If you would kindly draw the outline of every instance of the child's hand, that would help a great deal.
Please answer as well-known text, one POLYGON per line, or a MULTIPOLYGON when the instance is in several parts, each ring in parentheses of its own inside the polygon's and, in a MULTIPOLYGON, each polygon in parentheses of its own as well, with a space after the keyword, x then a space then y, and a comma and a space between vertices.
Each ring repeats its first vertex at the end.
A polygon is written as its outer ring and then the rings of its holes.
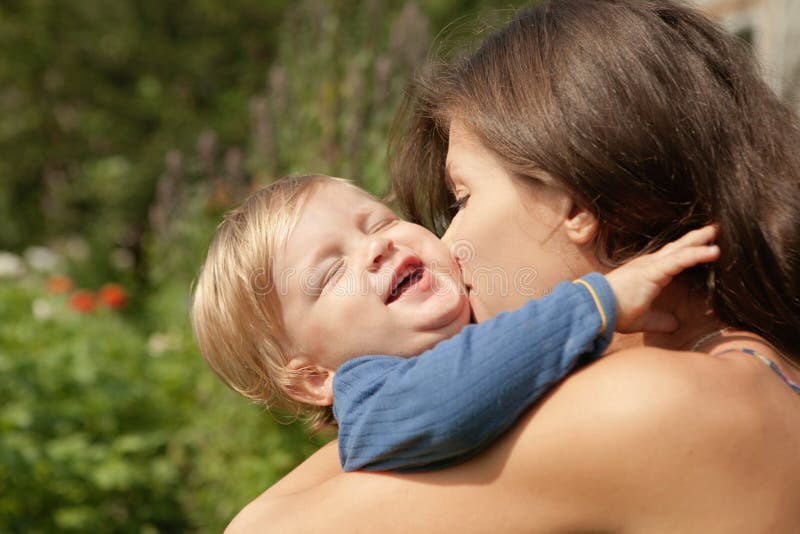
POLYGON ((608 273, 606 278, 616 298, 616 331, 624 333, 644 331, 670 333, 679 327, 676 317, 666 312, 650 309, 653 302, 663 289, 682 271, 697 264, 715 261, 721 253, 718 246, 709 244, 716 237, 718 230, 717 226, 710 225, 700 229, 689 232, 679 239, 666 245, 656 252, 639 257, 608 273))

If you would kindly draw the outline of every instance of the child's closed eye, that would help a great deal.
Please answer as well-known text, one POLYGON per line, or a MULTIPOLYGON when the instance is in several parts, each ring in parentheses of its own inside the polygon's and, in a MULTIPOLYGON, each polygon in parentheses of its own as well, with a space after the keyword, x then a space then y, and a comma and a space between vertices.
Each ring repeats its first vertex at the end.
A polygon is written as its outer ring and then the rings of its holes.
POLYGON ((384 229, 400 221, 400 219, 395 216, 381 220, 375 224, 370 228, 369 233, 371 234, 384 229))
POLYGON ((323 290, 329 286, 335 284, 335 283, 344 271, 345 262, 344 258, 339 258, 341 259, 336 260, 326 274, 322 286, 323 290))

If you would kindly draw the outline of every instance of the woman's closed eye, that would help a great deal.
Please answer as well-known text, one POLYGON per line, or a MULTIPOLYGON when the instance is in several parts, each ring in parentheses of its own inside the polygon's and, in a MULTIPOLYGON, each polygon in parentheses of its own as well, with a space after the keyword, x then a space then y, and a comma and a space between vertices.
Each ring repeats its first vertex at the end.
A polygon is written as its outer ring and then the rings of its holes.
POLYGON ((466 194, 462 193, 463 194, 455 195, 455 201, 450 205, 450 209, 456 211, 460 210, 465 207, 470 197, 470 194, 466 194))

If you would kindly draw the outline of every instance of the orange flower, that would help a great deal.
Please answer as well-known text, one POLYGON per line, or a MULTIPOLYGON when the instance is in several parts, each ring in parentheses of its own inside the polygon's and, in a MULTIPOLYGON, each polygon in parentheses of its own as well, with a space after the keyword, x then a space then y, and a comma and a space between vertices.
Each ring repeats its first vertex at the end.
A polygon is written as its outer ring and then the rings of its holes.
POLYGON ((109 283, 102 286, 98 292, 97 298, 99 303, 104 306, 113 309, 120 309, 127 303, 127 293, 122 285, 115 283, 109 283))
POLYGON ((57 294, 62 294, 71 291, 73 287, 73 282, 67 275, 55 275, 48 278, 46 282, 46 288, 50 293, 57 294))
POLYGON ((94 309, 96 302, 94 294, 87 290, 81 289, 76 291, 70 296, 69 305, 72 309, 81 313, 91 313, 94 309))

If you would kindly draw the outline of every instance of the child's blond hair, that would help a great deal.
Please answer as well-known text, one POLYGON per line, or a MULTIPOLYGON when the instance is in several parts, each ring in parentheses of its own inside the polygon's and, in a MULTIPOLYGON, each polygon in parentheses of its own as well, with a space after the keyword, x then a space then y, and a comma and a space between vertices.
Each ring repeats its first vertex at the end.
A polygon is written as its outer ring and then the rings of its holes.
POLYGON ((341 180, 323 175, 304 175, 284 178, 251 194, 240 206, 226 214, 211 242, 205 262, 196 281, 191 312, 194 335, 200 350, 209 367, 231 388, 249 399, 270 408, 279 408, 305 419, 313 432, 334 422, 331 408, 301 404, 287 394, 294 377, 286 370, 291 345, 285 334, 274 270, 275 253, 283 247, 299 217, 302 203, 320 184, 341 180))

